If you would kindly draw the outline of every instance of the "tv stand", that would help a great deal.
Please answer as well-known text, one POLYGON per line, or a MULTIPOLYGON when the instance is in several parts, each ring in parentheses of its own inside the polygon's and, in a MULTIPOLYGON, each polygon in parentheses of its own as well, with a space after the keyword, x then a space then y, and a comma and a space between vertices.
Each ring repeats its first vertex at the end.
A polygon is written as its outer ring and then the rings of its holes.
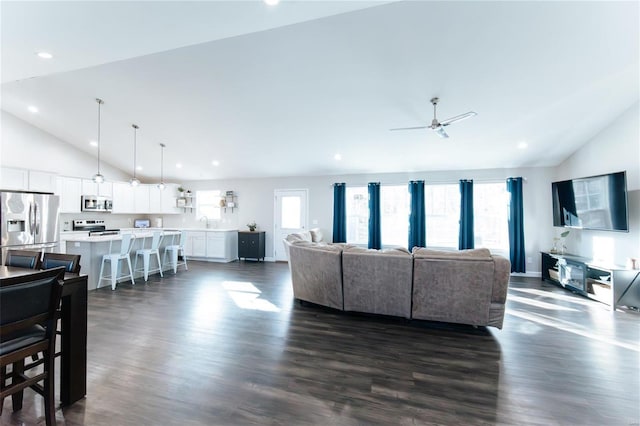
POLYGON ((614 310, 619 306, 626 306, 637 311, 640 306, 640 270, 630 270, 619 266, 603 264, 591 259, 570 254, 564 254, 545 252, 541 252, 541 279, 563 287, 580 295, 599 301, 608 305, 614 310))

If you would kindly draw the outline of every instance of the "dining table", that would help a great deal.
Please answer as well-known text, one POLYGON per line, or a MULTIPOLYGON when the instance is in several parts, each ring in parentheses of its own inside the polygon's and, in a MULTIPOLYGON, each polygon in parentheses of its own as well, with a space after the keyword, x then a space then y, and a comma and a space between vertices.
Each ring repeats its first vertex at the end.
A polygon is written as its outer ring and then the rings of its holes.
MULTIPOLYGON (((75 274, 66 272, 64 278, 61 302, 60 329, 61 348, 60 357, 60 402, 62 406, 70 405, 86 396, 87 360, 87 310, 88 282, 86 274, 75 274)), ((4 279, 30 275, 39 271, 31 269, 11 266, 0 266, 0 282, 4 279)))

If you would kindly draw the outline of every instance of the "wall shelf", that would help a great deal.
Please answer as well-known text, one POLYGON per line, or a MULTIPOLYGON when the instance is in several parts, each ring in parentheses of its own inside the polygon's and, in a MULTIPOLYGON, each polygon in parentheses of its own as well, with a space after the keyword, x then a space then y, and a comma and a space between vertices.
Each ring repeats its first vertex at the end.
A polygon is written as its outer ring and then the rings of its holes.
POLYGON ((195 198, 194 196, 185 193, 185 195, 177 197, 176 200, 176 207, 184 209, 184 212, 186 212, 189 208, 191 212, 195 206, 194 204, 195 198))
POLYGON ((227 211, 227 208, 230 208, 233 213, 234 209, 238 207, 237 202, 237 197, 234 193, 233 191, 226 191, 224 198, 221 201, 221 207, 224 208, 225 212, 227 211))

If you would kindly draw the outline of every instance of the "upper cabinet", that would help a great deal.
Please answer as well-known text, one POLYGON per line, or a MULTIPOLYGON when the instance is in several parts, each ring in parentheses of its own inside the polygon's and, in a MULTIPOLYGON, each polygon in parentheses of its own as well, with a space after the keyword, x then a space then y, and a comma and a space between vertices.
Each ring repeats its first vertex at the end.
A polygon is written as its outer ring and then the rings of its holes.
POLYGON ((82 179, 82 195, 93 195, 102 196, 110 198, 114 197, 113 196, 113 182, 105 182, 98 184, 88 179, 82 179))
POLYGON ((29 179, 28 188, 31 191, 56 193, 57 189, 57 175, 52 173, 37 171, 29 170, 28 175, 29 179))
POLYGON ((57 177, 57 190, 55 191, 60 197, 60 213, 81 213, 82 180, 80 178, 66 177, 57 177))
POLYGON ((112 213, 134 213, 134 188, 127 183, 115 182, 113 185, 113 202, 112 213))
POLYGON ((153 185, 141 185, 143 184, 133 187, 134 199, 134 213, 150 213, 150 187, 153 185))
POLYGON ((24 169, 5 167, 0 168, 0 189, 22 191, 49 192, 56 192, 56 175, 48 172, 32 171, 24 169))

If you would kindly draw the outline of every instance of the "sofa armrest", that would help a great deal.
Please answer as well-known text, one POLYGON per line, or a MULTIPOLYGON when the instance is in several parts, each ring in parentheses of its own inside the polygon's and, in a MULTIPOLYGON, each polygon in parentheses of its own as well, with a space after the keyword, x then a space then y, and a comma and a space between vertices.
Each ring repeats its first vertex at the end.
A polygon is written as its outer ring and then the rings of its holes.
POLYGON ((509 282, 511 265, 509 260, 501 256, 496 255, 492 255, 494 262, 494 276, 492 289, 491 302, 494 303, 506 303, 507 291, 509 282))

